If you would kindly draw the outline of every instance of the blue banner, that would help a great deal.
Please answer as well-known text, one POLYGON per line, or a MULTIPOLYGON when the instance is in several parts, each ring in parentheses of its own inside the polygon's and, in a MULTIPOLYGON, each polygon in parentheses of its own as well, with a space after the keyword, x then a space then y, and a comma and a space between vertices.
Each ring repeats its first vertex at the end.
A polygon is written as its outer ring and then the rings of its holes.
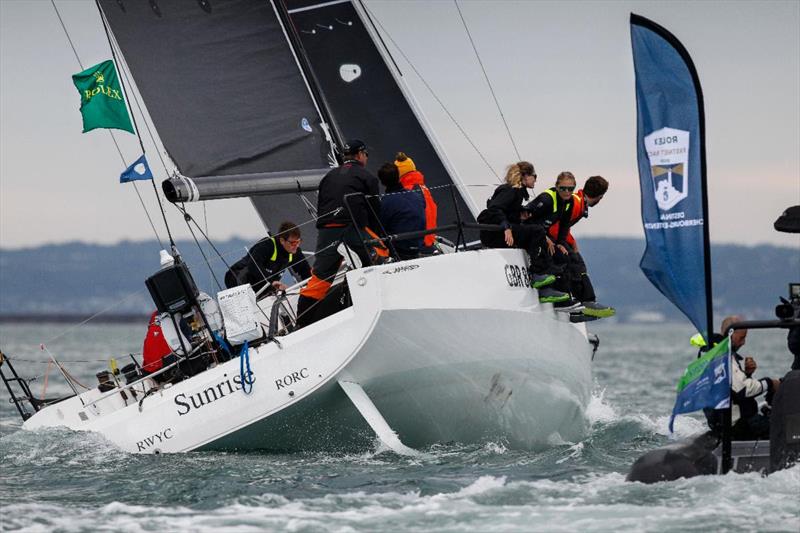
POLYGON ((122 172, 120 176, 120 183, 124 183, 139 180, 149 180, 153 178, 149 165, 144 154, 142 156, 122 172))
POLYGON ((683 413, 693 412, 704 408, 723 409, 730 406, 730 337, 728 337, 688 366, 677 386, 677 395, 669 425, 669 430, 673 433, 673 425, 676 415, 683 413))
POLYGON ((631 15, 631 34, 636 84, 637 114, 637 147, 641 194, 641 210, 647 245, 639 266, 652 284, 685 314, 707 341, 710 331, 710 269, 707 262, 707 229, 706 224, 704 123, 702 93, 697 75, 688 53, 678 40, 662 27, 642 17, 631 15))

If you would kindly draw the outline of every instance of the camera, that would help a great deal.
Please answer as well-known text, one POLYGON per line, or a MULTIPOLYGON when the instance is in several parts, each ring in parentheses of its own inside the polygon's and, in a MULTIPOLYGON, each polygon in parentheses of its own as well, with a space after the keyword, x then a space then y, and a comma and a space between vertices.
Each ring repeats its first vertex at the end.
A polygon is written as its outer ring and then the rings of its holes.
POLYGON ((781 303, 775 307, 775 316, 781 320, 790 320, 800 318, 800 283, 789 283, 789 301, 782 297, 780 298, 781 303))

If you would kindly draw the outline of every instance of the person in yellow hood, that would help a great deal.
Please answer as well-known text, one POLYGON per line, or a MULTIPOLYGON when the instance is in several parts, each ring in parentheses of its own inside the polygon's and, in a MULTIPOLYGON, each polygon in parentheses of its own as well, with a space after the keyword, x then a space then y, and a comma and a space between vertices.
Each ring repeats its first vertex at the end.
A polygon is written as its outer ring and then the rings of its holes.
MULTIPOLYGON (((403 152, 397 152, 394 163, 397 166, 400 177, 400 183, 403 188, 410 191, 417 184, 422 190, 425 202, 425 212, 426 230, 435 228, 437 224, 437 214, 438 208, 429 189, 425 186, 423 174, 417 170, 414 161, 403 152)), ((435 244, 435 234, 429 234, 424 237, 424 247, 430 248, 435 244)))

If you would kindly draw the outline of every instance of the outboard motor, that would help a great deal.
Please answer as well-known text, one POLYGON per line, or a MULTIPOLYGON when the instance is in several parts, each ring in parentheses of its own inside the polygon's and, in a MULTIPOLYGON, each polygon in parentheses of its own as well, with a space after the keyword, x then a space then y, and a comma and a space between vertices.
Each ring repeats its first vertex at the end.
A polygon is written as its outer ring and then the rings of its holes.
POLYGON ((800 460, 800 370, 793 370, 784 377, 773 399, 770 421, 770 472, 774 472, 791 466, 800 460))

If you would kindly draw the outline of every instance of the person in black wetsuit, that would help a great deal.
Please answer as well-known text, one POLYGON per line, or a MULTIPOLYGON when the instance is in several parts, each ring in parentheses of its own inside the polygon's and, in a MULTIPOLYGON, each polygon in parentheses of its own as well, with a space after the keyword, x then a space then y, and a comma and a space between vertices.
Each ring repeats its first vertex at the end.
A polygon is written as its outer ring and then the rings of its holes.
POLYGON ((533 165, 526 161, 521 161, 508 166, 505 183, 499 186, 487 202, 487 208, 476 217, 479 224, 500 225, 504 231, 488 230, 480 230, 480 238, 483 245, 492 248, 516 247, 525 249, 530 256, 532 285, 539 290, 540 301, 556 303, 569 300, 569 295, 546 286, 555 282, 555 272, 550 255, 546 249, 546 230, 543 226, 535 224, 521 224, 522 203, 529 198, 528 189, 533 187, 537 178, 533 165))
POLYGON ((226 288, 230 288, 247 283, 252 285, 253 290, 257 293, 269 284, 268 288, 259 295, 262 297, 287 288, 281 279, 283 273, 288 267, 299 282, 311 276, 311 269, 300 248, 301 239, 301 231, 294 223, 287 221, 280 225, 277 236, 263 239, 258 242, 248 251, 247 255, 232 265, 225 275, 226 288))

